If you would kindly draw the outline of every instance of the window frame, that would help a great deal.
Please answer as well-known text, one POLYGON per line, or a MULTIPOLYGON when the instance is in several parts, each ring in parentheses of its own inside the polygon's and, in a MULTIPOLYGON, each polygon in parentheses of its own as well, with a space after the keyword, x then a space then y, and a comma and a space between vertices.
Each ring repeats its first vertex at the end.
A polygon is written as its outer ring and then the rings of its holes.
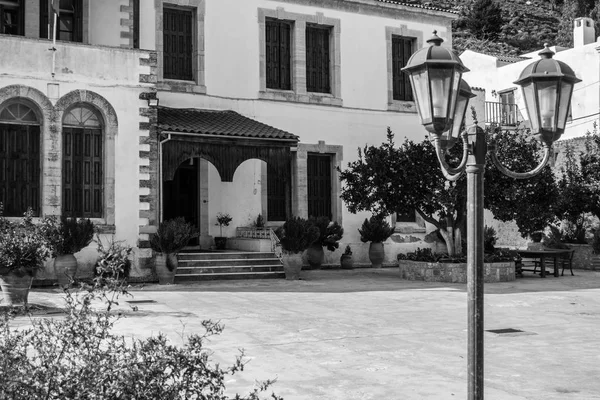
POLYGON ((414 102, 412 91, 408 75, 402 72, 401 68, 405 67, 409 59, 415 51, 415 38, 396 35, 392 35, 392 74, 393 82, 392 84, 393 100, 398 101, 407 101, 414 102), (408 56, 405 51, 405 43, 408 43, 410 47, 410 51, 408 56), (396 51, 400 46, 403 50, 401 55, 396 51), (400 67, 397 67, 396 63, 400 62, 400 67), (401 85, 397 82, 402 82, 401 85))
POLYGON ((190 8, 163 6, 163 21, 162 25, 163 31, 163 77, 167 80, 194 81, 193 55, 195 50, 193 35, 195 25, 194 22, 194 10, 190 8), (167 36, 170 31, 178 39, 183 38, 189 44, 190 50, 183 52, 169 51, 168 40, 167 36), (184 55, 183 60, 185 64, 182 69, 186 72, 180 70, 170 71, 167 61, 168 57, 175 57, 177 61, 181 61, 181 54, 184 55), (166 30, 170 25, 167 21, 168 16, 181 18, 181 23, 184 29, 174 30, 166 30))
POLYGON ((340 19, 325 17, 323 13, 318 12, 313 15, 288 12, 281 7, 275 9, 258 8, 259 38, 259 90, 258 95, 260 99, 297 102, 342 107, 343 103, 341 95, 341 50, 340 37, 341 23, 340 19), (292 45, 293 52, 291 56, 292 73, 292 84, 291 90, 282 90, 267 88, 266 79, 266 18, 289 21, 293 22, 292 45), (306 28, 307 24, 330 28, 330 47, 329 51, 330 63, 330 85, 331 89, 329 93, 307 92, 306 61, 306 28))
MULTIPOLYGON (((87 0, 73 0, 74 8, 72 13, 69 10, 69 14, 73 15, 73 36, 72 40, 60 39, 60 17, 61 11, 68 11, 59 9, 57 20, 58 27, 56 33, 56 40, 78 43, 87 43, 87 36, 86 32, 88 27, 87 23, 84 19, 84 8, 88 9, 88 4, 87 0)), ((52 4, 52 0, 39 0, 40 4, 40 16, 39 37, 43 39, 52 39, 54 19, 53 20, 52 4)))
POLYGON ((293 46, 293 21, 281 20, 268 17, 265 20, 266 35, 265 46, 269 47, 269 41, 268 37, 269 29, 268 25, 272 25, 271 28, 277 30, 278 40, 277 61, 270 60, 271 51, 265 50, 266 64, 266 85, 267 89, 282 90, 292 90, 293 80, 292 62, 293 46), (287 62, 283 62, 282 49, 282 39, 284 27, 288 29, 287 46, 287 62), (269 66, 275 63, 278 71, 277 76, 279 77, 275 83, 269 80, 269 66), (281 78, 285 70, 284 66, 287 67, 287 83, 281 78))
POLYGON ((6 35, 23 36, 25 35, 25 20, 24 16, 25 12, 25 0, 16 0, 18 6, 14 7, 2 4, 0 4, 0 34, 6 35), (3 16, 6 9, 16 9, 17 15, 17 22, 16 22, 18 33, 14 34, 9 34, 4 32, 5 25, 3 16))
POLYGON ((306 61, 305 65, 306 71, 306 90, 310 93, 320 93, 331 94, 331 36, 331 27, 313 24, 306 24, 306 31, 305 45, 306 49, 306 61), (310 76, 311 70, 317 74, 313 81, 310 76), (324 46, 320 49, 316 49, 317 46, 324 46), (319 71, 321 76, 319 77, 319 71), (319 85, 319 79, 321 84, 319 85))
POLYGON ((387 60, 388 84, 388 101, 387 107, 388 111, 394 111, 410 113, 417 113, 416 104, 414 100, 400 100, 394 99, 394 83, 393 52, 393 41, 394 37, 399 37, 413 40, 413 54, 419 49, 423 47, 423 39, 424 35, 423 31, 414 29, 409 29, 407 25, 401 25, 397 27, 389 26, 385 26, 386 34, 387 60))

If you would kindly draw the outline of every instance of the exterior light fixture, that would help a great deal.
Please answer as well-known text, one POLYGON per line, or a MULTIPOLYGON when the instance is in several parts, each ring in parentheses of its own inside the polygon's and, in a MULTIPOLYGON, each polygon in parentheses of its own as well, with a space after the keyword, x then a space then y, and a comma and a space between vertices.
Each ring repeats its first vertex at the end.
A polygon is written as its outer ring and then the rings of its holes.
POLYGON ((159 103, 159 99, 156 92, 149 92, 146 97, 148 104, 149 107, 158 107, 159 103))
POLYGON ((514 82, 522 87, 526 107, 532 130, 538 140, 547 145, 551 146, 553 142, 559 139, 564 131, 574 84, 582 81, 575 76, 572 69, 565 63, 552 58, 555 53, 545 44, 545 48, 539 54, 541 59, 527 66, 522 72, 518 80, 514 82))

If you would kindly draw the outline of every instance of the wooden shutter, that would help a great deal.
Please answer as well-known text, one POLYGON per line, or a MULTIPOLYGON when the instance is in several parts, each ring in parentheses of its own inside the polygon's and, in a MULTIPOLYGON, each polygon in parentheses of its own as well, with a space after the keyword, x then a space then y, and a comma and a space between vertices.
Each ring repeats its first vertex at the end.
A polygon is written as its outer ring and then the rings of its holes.
POLYGON ((133 30, 132 28, 133 34, 133 48, 138 49, 140 48, 139 37, 140 9, 140 5, 139 0, 133 0, 133 30))
POLYGON ((49 34, 48 30, 49 28, 49 7, 48 0, 40 0, 40 19, 39 34, 40 38, 44 38, 49 39, 49 34))
POLYGON ((269 221, 286 221, 286 181, 271 167, 267 163, 267 217, 269 221))
POLYGON ((307 175, 308 197, 308 215, 316 217, 325 216, 332 219, 331 206, 331 157, 328 155, 309 154, 307 158, 307 175))
POLYGON ((307 91, 312 92, 331 93, 330 78, 330 48, 329 44, 330 28, 307 26, 306 31, 306 64, 307 86, 307 91))
POLYGON ((10 124, 0 124, 0 201, 4 206, 4 216, 21 216, 30 206, 34 211, 35 215, 39 215, 40 179, 40 131, 39 126, 16 125, 10 124))
POLYGON ((282 21, 267 19, 266 22, 266 82, 267 88, 286 90, 291 90, 291 24, 286 21, 282 21))
POLYGON ((83 13, 82 0, 74 0, 73 3, 74 10, 73 19, 73 42, 83 42, 83 13))
POLYGON ((192 10, 187 10, 173 9, 165 8, 163 16, 163 75, 165 79, 193 80, 192 61, 193 48, 192 41, 192 10))
POLYGON ((407 63, 413 52, 413 47, 414 39, 394 36, 392 39, 392 63, 393 85, 393 100, 413 101, 413 97, 408 74, 403 73, 401 70, 407 63))
POLYGON ((102 217, 103 194, 103 155, 102 130, 98 129, 68 128, 64 126, 63 131, 63 214, 71 217, 96 218, 102 217))

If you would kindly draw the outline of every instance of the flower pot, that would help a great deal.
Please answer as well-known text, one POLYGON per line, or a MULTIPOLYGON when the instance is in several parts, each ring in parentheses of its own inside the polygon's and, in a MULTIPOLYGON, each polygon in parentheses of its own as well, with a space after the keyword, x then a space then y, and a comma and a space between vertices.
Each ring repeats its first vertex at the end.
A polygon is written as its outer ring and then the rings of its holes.
POLYGON ((54 261, 54 267, 55 273, 58 283, 60 287, 70 286, 75 277, 77 270, 77 260, 73 254, 66 254, 62 255, 58 255, 54 261))
POLYGON ((282 261, 283 263, 286 280, 296 280, 300 279, 300 272, 302 268, 302 263, 303 265, 301 253, 295 254, 288 254, 284 253, 282 257, 282 261))
POLYGON ((371 242, 368 254, 373 268, 381 268, 384 260, 384 255, 385 255, 384 251, 383 242, 371 242))
POLYGON ((3 305, 13 306, 18 305, 27 305, 29 292, 33 281, 33 276, 26 273, 24 274, 17 274, 13 272, 8 272, 10 273, 0 276, 0 285, 3 295, 3 305))
POLYGON ((155 259, 155 271, 157 275, 160 285, 166 285, 174 283, 174 279, 176 272, 176 267, 171 270, 168 267, 168 257, 169 255, 161 253, 157 253, 155 259))
POLYGON ((342 269, 353 269, 353 259, 351 254, 343 254, 340 258, 340 264, 342 269))
POLYGON ((317 243, 314 243, 309 246, 306 253, 308 262, 310 266, 317 268, 321 266, 324 260, 324 251, 322 246, 317 243))
POLYGON ((224 250, 226 247, 227 238, 225 237, 216 237, 214 238, 215 244, 215 248, 218 250, 224 250))

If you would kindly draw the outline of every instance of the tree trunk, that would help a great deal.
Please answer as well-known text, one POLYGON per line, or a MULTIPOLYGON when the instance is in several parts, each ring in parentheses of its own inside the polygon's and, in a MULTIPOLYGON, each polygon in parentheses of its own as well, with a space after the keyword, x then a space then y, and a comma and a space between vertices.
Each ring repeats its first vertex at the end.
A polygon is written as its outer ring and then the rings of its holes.
POLYGON ((440 229, 440 233, 446 243, 448 255, 452 257, 462 255, 462 241, 461 230, 458 228, 454 229, 449 227, 445 229, 440 229))

